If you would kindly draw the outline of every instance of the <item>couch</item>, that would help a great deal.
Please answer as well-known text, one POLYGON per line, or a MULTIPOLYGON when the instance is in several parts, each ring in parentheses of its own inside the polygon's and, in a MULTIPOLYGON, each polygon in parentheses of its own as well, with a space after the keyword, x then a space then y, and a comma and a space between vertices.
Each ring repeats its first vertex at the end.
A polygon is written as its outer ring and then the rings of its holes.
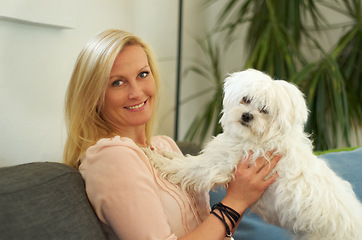
MULTIPOLYGON (((93 210, 87 198, 82 178, 78 171, 61 163, 51 162, 37 162, 14 166, 0 168, 0 239, 9 240, 22 239, 78 239, 96 240, 106 239, 100 223, 93 210)), ((358 197, 362 200, 362 147, 355 150, 324 154, 323 156, 340 176, 351 182, 358 197)), ((235 239, 258 240, 266 239, 271 240, 291 239, 291 234, 279 228, 265 223, 257 215, 250 213, 246 213, 234 236, 235 239)), ((211 204, 219 202, 225 194, 224 190, 218 188, 218 192, 210 192, 211 204)), ((192 145, 180 142, 179 145, 184 153, 196 154, 199 149, 192 145)))

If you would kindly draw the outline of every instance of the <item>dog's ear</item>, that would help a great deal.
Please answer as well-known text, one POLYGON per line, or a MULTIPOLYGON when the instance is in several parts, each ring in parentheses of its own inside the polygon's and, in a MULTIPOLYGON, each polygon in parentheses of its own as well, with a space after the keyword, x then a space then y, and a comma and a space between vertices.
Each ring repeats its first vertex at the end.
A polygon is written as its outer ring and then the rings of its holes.
POLYGON ((283 105, 287 105, 285 109, 289 108, 289 112, 286 112, 290 121, 291 121, 291 124, 300 124, 305 125, 308 119, 308 115, 309 113, 304 96, 304 94, 299 90, 297 86, 292 83, 291 83, 281 80, 277 82, 280 84, 281 88, 279 94, 282 94, 286 96, 282 98, 284 102, 283 105))
POLYGON ((240 96, 242 96, 242 91, 246 88, 242 87, 246 84, 247 84, 247 80, 245 77, 245 71, 240 71, 242 72, 235 72, 230 74, 226 77, 224 81, 223 94, 224 94, 223 99, 223 105, 224 109, 228 108, 238 103, 239 101, 240 96))
MULTIPOLYGON (((223 107, 224 109, 230 104, 231 100, 230 98, 231 94, 232 93, 228 93, 231 91, 231 86, 230 86, 232 81, 233 75, 233 74, 229 74, 224 80, 223 91, 223 107)), ((235 75, 235 72, 234 74, 235 75)))

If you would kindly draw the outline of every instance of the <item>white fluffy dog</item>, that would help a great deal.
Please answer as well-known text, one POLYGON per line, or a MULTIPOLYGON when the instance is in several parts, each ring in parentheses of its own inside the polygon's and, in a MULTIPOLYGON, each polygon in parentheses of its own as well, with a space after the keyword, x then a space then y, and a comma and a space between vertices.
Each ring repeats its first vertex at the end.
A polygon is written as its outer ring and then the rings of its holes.
POLYGON ((232 179, 236 167, 241 160, 246 158, 250 150, 254 151, 253 160, 271 150, 275 150, 283 156, 275 168, 279 175, 277 180, 251 208, 267 222, 289 230, 295 233, 297 239, 334 240, 353 240, 362 239, 362 205, 357 199, 350 184, 339 177, 328 167, 324 160, 320 159, 313 155, 311 142, 304 130, 304 125, 307 121, 308 113, 303 94, 294 85, 282 80, 272 80, 268 75, 253 69, 234 73, 226 78, 224 88, 223 114, 221 121, 224 132, 211 140, 198 156, 183 156, 165 152, 160 154, 145 150, 155 167, 170 181, 176 184, 180 184, 185 189, 193 189, 197 191, 208 191, 218 185, 225 185, 232 179))

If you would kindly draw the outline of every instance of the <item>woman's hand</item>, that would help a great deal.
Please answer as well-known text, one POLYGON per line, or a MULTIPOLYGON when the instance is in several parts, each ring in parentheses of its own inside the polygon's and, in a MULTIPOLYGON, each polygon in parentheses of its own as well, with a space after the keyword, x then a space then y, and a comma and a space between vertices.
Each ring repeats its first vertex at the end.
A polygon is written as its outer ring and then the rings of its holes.
POLYGON ((265 157, 261 157, 257 158, 254 164, 250 164, 251 155, 246 159, 242 161, 238 164, 237 169, 235 173, 235 179, 230 182, 226 191, 226 196, 223 200, 222 203, 232 208, 242 214, 247 208, 258 200, 262 195, 265 192, 266 188, 276 181, 278 174, 276 173, 270 177, 266 179, 266 178, 272 171, 281 157, 280 155, 273 155, 273 152, 267 152, 266 156, 269 160, 271 156, 272 158, 269 163, 265 157))
MULTIPOLYGON (((222 202, 222 203, 238 212, 242 215, 248 207, 259 199, 265 191, 267 187, 271 185, 276 180, 278 175, 276 173, 267 179, 266 178, 272 171, 281 157, 278 155, 274 156, 272 152, 267 152, 266 157, 260 157, 256 159, 255 164, 250 164, 251 153, 248 158, 240 162, 235 173, 235 179, 230 182, 226 191, 226 195, 222 202), (266 158, 270 159, 270 166, 266 158)), ((224 239, 226 231, 225 224, 212 214, 198 227, 193 231, 179 239, 224 239)), ((228 224, 233 234, 241 219, 241 217, 233 229, 230 220, 225 218, 226 224, 228 224)), ((220 210, 215 210, 218 215, 220 210)))

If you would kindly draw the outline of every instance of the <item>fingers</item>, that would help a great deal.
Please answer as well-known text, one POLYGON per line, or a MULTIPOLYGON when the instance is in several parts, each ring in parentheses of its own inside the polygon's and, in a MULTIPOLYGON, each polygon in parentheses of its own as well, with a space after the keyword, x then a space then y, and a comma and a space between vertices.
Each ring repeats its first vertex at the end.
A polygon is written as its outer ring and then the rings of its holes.
POLYGON ((263 176, 263 178, 267 176, 274 168, 281 158, 282 156, 274 151, 269 151, 264 154, 264 155, 259 157, 254 160, 253 159, 253 155, 252 157, 253 152, 249 152, 248 156, 238 164, 237 170, 241 170, 242 171, 247 170, 247 169, 252 171, 263 176))
POLYGON ((276 166, 279 161, 281 157, 280 155, 274 155, 269 161, 265 159, 264 160, 264 164, 259 168, 257 172, 259 173, 260 172, 263 170, 267 170, 265 171, 271 170, 276 166))
POLYGON ((255 177, 265 184, 269 186, 271 184, 277 179, 278 175, 277 175, 275 170, 274 169, 277 164, 281 158, 281 155, 278 154, 274 151, 269 151, 264 154, 264 156, 259 157, 254 161, 252 161, 252 156, 248 155, 250 156, 248 158, 244 160, 244 164, 241 164, 244 166, 238 166, 238 168, 240 167, 245 169, 245 162, 247 165, 248 170, 254 172, 255 177), (268 181, 266 182, 263 181, 268 181))
POLYGON ((280 160, 281 156, 282 155, 279 155, 274 152, 268 151, 264 156, 258 157, 255 161, 253 165, 257 168, 257 173, 261 172, 264 169, 266 169, 274 168, 277 162, 280 160), (269 166, 266 168, 265 167, 265 166, 269 166))
POLYGON ((277 172, 276 171, 272 171, 264 180, 266 185, 269 186, 273 184, 277 179, 279 176, 277 172))

